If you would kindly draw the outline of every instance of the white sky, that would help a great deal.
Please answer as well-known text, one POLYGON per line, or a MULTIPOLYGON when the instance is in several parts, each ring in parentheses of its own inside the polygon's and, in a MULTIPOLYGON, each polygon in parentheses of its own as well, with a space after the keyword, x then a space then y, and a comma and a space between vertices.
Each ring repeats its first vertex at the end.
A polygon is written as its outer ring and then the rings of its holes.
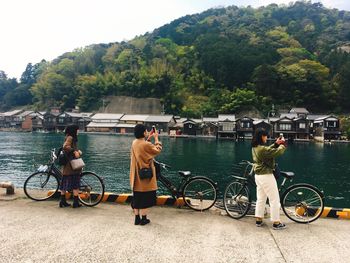
MULTIPOLYGON (((28 63, 37 63, 44 59, 49 61, 64 53, 79 47, 83 47, 91 44, 115 42, 125 40, 129 40, 136 36, 149 32, 184 15, 198 13, 212 7, 233 5, 242 6, 252 5, 256 7, 273 3, 279 4, 283 3, 288 4, 291 0, 154 0, 36 0, 1 0, 0 11, 1 38, 0 43, 0 68, 10 77, 15 77, 19 79, 28 63)), ((350 10, 350 0, 319 0, 327 7, 350 10)))

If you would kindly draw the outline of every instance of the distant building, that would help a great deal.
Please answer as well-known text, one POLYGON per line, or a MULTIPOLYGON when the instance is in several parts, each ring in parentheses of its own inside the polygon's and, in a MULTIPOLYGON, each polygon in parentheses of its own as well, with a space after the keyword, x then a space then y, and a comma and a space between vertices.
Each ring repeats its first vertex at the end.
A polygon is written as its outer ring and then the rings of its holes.
POLYGON ((162 133, 162 132, 166 132, 168 135, 171 127, 173 127, 176 123, 176 121, 173 115, 150 115, 146 118, 145 123, 145 124, 148 130, 149 130, 153 127, 151 126, 155 126, 156 129, 162 133))
POLYGON ((218 132, 220 137, 229 137, 236 138, 236 126, 235 128, 236 122, 235 115, 230 115, 220 114, 219 116, 218 114, 219 130, 218 132))
POLYGON ((97 113, 91 117, 91 122, 86 126, 86 130, 89 132, 114 132, 114 134, 117 130, 117 126, 120 120, 124 114, 101 113, 100 113, 97 113))
POLYGON ((177 116, 174 116, 174 118, 176 122, 172 125, 169 126, 169 135, 174 136, 178 135, 182 135, 184 131, 184 121, 188 120, 186 119, 188 118, 181 118, 177 116))
POLYGON ((77 125, 79 126, 79 130, 85 131, 86 130, 86 126, 91 122, 91 117, 93 113, 84 112, 80 113, 74 112, 64 112, 57 117, 57 130, 63 131, 68 125, 77 125))
POLYGON ((255 133, 255 130, 260 128, 263 129, 268 132, 268 137, 273 137, 273 131, 272 126, 267 120, 263 119, 257 119, 253 121, 253 129, 255 133))
POLYGON ((320 117, 314 120, 315 139, 326 140, 337 140, 341 138, 340 126, 339 122, 339 118, 333 115, 330 115, 326 116, 320 117))
POLYGON ((281 116, 281 118, 280 118, 274 122, 270 122, 272 123, 274 132, 273 137, 277 137, 282 133, 285 138, 288 139, 295 139, 296 135, 295 128, 295 124, 292 118, 287 116, 281 116))
POLYGON ((183 134, 186 135, 196 136, 197 134, 198 125, 197 122, 191 119, 186 119, 183 123, 183 134))
POLYGON ((219 127, 219 120, 216 116, 216 118, 210 117, 203 117, 202 122, 202 135, 213 136, 217 136, 219 127))
POLYGON ((247 116, 245 116, 241 118, 236 120, 236 127, 237 137, 240 138, 252 138, 253 136, 254 129, 253 124, 254 120, 251 118, 247 116))
POLYGON ((147 119, 149 116, 150 115, 134 114, 126 114, 122 116, 116 130, 117 133, 123 133, 121 134, 128 133, 133 133, 134 131, 134 127, 138 124, 145 124, 147 119))
POLYGON ((32 131, 32 119, 34 111, 24 111, 23 113, 19 114, 19 116, 21 120, 21 126, 22 130, 31 131, 32 131))
POLYGON ((14 110, 12 111, 6 112, 2 114, 2 118, 3 120, 1 121, 3 129, 4 128, 12 128, 17 129, 21 128, 21 122, 22 120, 20 116, 18 115, 24 112, 24 110, 14 110))
POLYGON ((43 127, 44 120, 44 116, 45 112, 39 112, 37 111, 31 114, 32 126, 32 131, 39 131, 44 130, 44 125, 43 127))

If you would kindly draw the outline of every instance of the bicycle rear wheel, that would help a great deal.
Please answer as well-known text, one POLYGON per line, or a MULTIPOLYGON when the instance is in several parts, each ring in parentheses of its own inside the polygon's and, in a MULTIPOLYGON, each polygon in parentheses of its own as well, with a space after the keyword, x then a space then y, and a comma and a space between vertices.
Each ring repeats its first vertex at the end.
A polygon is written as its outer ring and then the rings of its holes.
POLYGON ((79 192, 79 199, 81 203, 85 205, 90 207, 95 206, 101 202, 103 198, 105 189, 104 183, 100 177, 94 173, 90 172, 83 172, 81 176, 79 192))
POLYGON ((59 184, 58 180, 53 174, 45 172, 36 172, 28 177, 25 182, 24 185, 24 192, 28 198, 29 198, 36 201, 43 201, 48 199, 54 195, 58 190, 59 184))
POLYGON ((226 211, 229 216, 235 219, 239 219, 243 217, 247 214, 249 210, 251 205, 250 200, 249 190, 248 187, 237 181, 232 181, 226 188, 224 194, 224 200, 223 198, 224 207, 226 211))
POLYGON ((286 190, 282 196, 281 205, 284 212, 288 218, 298 223, 310 223, 316 220, 320 217, 323 212, 324 208, 324 196, 322 192, 315 187, 311 185, 307 184, 297 184, 290 187, 286 190))
POLYGON ((209 179, 205 177, 193 177, 185 184, 183 192, 183 199, 187 206, 194 210, 198 211, 202 211, 210 209, 214 204, 217 198, 217 190, 215 183, 209 179))

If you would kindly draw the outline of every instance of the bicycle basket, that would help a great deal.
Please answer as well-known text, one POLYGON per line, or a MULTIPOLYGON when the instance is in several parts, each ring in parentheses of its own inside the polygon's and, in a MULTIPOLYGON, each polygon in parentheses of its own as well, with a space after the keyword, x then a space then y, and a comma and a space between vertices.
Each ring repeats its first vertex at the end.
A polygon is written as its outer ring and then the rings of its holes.
POLYGON ((241 163, 234 164, 232 168, 232 176, 236 176, 246 178, 251 177, 254 173, 252 168, 253 168, 251 164, 249 163, 243 162, 239 162, 241 163))

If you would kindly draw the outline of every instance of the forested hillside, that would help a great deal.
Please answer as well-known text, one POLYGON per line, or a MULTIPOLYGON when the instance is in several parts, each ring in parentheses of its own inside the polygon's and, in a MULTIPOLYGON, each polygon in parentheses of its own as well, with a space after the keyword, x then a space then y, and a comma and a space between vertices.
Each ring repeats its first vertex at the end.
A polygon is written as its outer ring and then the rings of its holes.
POLYGON ((60 106, 62 110, 79 106, 81 110, 94 110, 101 106, 103 96, 118 95, 161 98, 167 113, 198 117, 202 115, 210 116, 219 113, 233 113, 253 107, 265 112, 273 105, 282 108, 297 106, 307 107, 311 112, 331 112, 338 113, 350 111, 350 56, 348 52, 350 47, 350 12, 328 9, 319 4, 313 4, 309 2, 297 2, 288 6, 279 6, 274 4, 256 9, 250 7, 240 8, 233 6, 225 8, 211 9, 199 14, 185 16, 142 36, 138 36, 127 42, 94 45, 68 52, 49 62, 45 61, 34 65, 28 65, 20 80, 8 79, 4 72, 0 72, 0 102, 3 109, 21 105, 34 104, 36 108, 43 109, 52 106, 60 106))

